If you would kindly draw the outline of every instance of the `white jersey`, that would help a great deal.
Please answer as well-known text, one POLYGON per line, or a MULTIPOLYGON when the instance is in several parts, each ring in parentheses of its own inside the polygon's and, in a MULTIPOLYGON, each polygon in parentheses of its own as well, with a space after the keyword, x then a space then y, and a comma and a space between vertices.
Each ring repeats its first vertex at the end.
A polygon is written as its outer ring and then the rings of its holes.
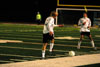
POLYGON ((55 25, 54 24, 54 18, 52 17, 48 17, 45 21, 43 32, 43 34, 49 33, 50 31, 54 33, 54 30, 53 29, 55 25))
POLYGON ((80 32, 90 32, 90 29, 87 27, 91 27, 91 20, 90 19, 86 17, 87 18, 82 17, 84 18, 80 18, 79 23, 78 21, 78 25, 82 26, 81 27, 80 32), (86 24, 82 24, 85 22, 86 22, 86 24))

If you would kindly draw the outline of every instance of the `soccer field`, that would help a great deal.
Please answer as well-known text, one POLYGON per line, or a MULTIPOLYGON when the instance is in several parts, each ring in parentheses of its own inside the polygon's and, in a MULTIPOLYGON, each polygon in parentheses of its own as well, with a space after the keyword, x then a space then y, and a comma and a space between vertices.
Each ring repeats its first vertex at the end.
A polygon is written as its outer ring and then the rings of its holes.
MULTIPOLYGON (((30 61, 37 60, 41 59, 42 40, 42 33, 43 27, 41 24, 40 26, 36 25, 32 25, 16 24, 0 24, 0 40, 13 40, 24 41, 22 42, 12 42, 4 43, 0 43, 0 64, 8 63, 19 62, 30 61)), ((87 37, 85 37, 82 43, 82 47, 79 51, 76 47, 79 40, 80 39, 55 39, 54 54, 56 55, 52 56, 49 56, 49 50, 48 52, 49 47, 48 45, 46 55, 47 59, 51 58, 68 57, 68 51, 72 51, 71 50, 75 51, 77 57, 77 55, 80 55, 95 54, 100 53, 100 29, 92 28, 91 31, 91 33, 95 42, 95 44, 98 50, 95 51, 91 46, 91 44, 87 37)), ((80 37, 79 28, 78 28, 71 26, 66 27, 68 26, 60 28, 59 27, 55 28, 55 37, 67 37, 78 38, 80 37)))

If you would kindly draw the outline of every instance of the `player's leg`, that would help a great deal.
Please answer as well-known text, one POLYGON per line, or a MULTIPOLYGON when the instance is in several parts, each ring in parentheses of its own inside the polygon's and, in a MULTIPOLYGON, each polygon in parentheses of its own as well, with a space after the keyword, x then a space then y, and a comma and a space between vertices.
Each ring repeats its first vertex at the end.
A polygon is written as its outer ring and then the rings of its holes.
POLYGON ((46 48, 48 43, 44 43, 42 49, 42 58, 46 58, 45 57, 46 48))
POLYGON ((48 37, 49 34, 50 33, 46 34, 43 34, 43 41, 42 54, 42 58, 46 58, 45 57, 46 48, 48 43, 49 37, 48 39, 49 35, 48 37))
POLYGON ((80 48, 84 35, 82 34, 81 33, 80 40, 78 43, 77 49, 81 49, 80 48))
POLYGON ((88 36, 91 41, 92 46, 96 51, 96 49, 93 38, 92 37, 90 33, 88 36))
POLYGON ((52 39, 50 45, 50 50, 48 51, 52 52, 54 45, 54 39, 52 39))
POLYGON ((51 35, 49 39, 51 40, 50 45, 50 50, 48 51, 52 52, 54 45, 54 33, 52 36, 51 35))

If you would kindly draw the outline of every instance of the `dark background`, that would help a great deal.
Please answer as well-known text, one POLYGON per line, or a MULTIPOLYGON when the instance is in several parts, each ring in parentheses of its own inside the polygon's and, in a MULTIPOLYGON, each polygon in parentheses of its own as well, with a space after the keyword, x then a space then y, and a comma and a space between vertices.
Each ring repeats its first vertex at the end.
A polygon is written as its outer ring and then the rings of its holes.
MULTIPOLYGON (((49 15, 51 11, 56 9, 57 6, 55 5, 57 5, 56 2, 57 4, 56 0, 0 0, 0 22, 3 22, 1 21, 6 22, 23 22, 23 23, 27 22, 31 23, 35 23, 35 17, 37 12, 40 11, 40 12, 42 16, 42 21, 43 19, 42 23, 43 23, 46 17, 49 16, 49 15)), ((74 4, 83 3, 81 2, 82 0, 76 0, 78 1, 74 0, 65 0, 63 1, 67 1, 63 3, 68 4, 74 4)), ((95 4, 99 5, 100 2, 96 2, 97 0, 83 0, 86 1, 86 3, 84 2, 83 4, 90 4, 91 6, 91 4, 95 5, 95 4), (87 2, 89 1, 89 3, 87 2)))
POLYGON ((41 13, 43 21, 44 21, 44 20, 48 15, 49 17, 49 14, 51 11, 56 9, 56 0, 53 1, 53 2, 50 0, 7 0, 9 1, 4 0, 2 1, 0 1, 0 21, 5 21, 9 22, 7 21, 12 22, 12 21, 15 22, 30 22, 28 23, 33 22, 35 22, 36 17, 35 19, 35 17, 38 11, 41 13))
POLYGON ((75 5, 96 5, 100 6, 100 0, 59 0, 60 2, 60 4, 64 4, 75 5))

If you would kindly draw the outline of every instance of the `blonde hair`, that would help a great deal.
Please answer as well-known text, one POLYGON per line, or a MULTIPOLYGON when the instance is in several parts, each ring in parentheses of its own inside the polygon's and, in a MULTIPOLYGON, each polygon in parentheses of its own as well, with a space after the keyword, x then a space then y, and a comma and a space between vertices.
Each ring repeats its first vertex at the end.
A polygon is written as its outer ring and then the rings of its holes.
POLYGON ((50 16, 56 16, 56 13, 55 15, 56 11, 52 11, 50 14, 50 16))

